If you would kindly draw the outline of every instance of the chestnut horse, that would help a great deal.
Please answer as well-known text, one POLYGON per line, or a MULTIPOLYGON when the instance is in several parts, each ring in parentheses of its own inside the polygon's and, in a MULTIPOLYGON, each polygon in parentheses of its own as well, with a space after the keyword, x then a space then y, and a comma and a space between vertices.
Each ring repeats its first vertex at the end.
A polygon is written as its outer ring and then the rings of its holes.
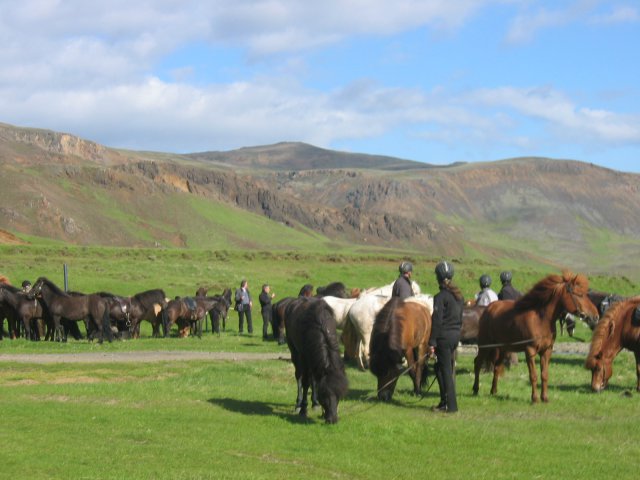
POLYGON ((335 320, 331 308, 321 299, 310 297, 299 297, 289 302, 285 308, 284 317, 287 334, 287 342, 295 369, 295 375, 298 390, 296 408, 301 416, 307 417, 307 395, 312 383, 323 411, 323 417, 327 423, 336 423, 338 419, 338 402, 346 395, 348 383, 340 353, 335 320))
POLYGON ((429 339, 431 332, 431 312, 424 304, 414 301, 394 297, 388 301, 376 316, 371 337, 370 356, 370 370, 377 378, 377 394, 379 399, 385 401, 391 400, 398 378, 404 369, 402 361, 406 358, 409 368, 409 373, 414 383, 414 394, 420 395, 429 339))
POLYGON ((592 377, 591 388, 595 393, 605 389, 612 374, 612 366, 613 360, 624 347, 635 354, 637 381, 636 388, 640 393, 640 295, 626 300, 614 303, 607 311, 605 315, 596 327, 592 337, 590 351, 585 364, 586 368, 592 371, 592 377))
POLYGON ((497 393, 497 382, 504 369, 504 361, 508 352, 524 351, 526 357, 532 391, 531 399, 534 403, 538 401, 537 378, 535 359, 536 355, 540 356, 541 396, 542 402, 548 402, 548 369, 556 334, 556 320, 562 312, 569 312, 584 317, 598 317, 598 311, 587 296, 589 280, 583 275, 574 275, 566 270, 562 275, 551 274, 538 282, 526 295, 515 301, 508 300, 492 302, 486 309, 480 319, 478 338, 478 353, 474 361, 475 379, 472 392, 477 395, 479 388, 479 376, 481 368, 493 369, 492 395, 497 393))

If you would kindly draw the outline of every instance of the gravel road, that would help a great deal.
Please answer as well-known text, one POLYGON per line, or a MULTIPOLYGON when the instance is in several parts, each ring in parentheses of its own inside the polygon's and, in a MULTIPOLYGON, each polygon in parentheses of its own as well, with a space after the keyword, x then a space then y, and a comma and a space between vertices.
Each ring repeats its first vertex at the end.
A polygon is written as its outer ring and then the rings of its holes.
MULTIPOLYGON (((61 363, 102 363, 129 362, 134 363, 147 362, 204 360, 205 361, 217 361, 290 360, 289 352, 273 353, 204 352, 184 351, 144 351, 140 352, 111 352, 60 354, 0 354, 0 362, 11 362, 44 364, 61 363)), ((589 350, 590 343, 556 343, 554 347, 554 354, 567 354, 586 355, 589 350)), ((477 346, 471 345, 459 346, 459 353, 465 355, 475 355, 477 346)))

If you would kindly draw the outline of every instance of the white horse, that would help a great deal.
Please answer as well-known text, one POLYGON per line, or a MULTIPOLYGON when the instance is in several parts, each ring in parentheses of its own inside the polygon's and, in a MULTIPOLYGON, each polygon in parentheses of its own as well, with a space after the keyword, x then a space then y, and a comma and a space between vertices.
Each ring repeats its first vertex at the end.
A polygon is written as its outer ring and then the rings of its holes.
MULTIPOLYGON (((363 292, 366 294, 384 296, 390 297, 392 293, 392 289, 395 282, 391 282, 393 283, 386 285, 382 287, 375 287, 367 289, 363 292)), ((414 295, 420 295, 421 291, 420 286, 414 281, 411 282, 412 290, 414 295)))
POLYGON ((350 298, 346 299, 338 297, 330 296, 321 297, 329 306, 333 311, 336 322, 336 327, 339 329, 343 329, 347 321, 348 315, 350 309, 357 299, 355 298, 350 298))
MULTIPOLYGON (((391 296, 365 294, 360 296, 357 300, 351 307, 348 317, 355 334, 357 346, 355 350, 358 357, 358 363, 361 369, 369 368, 369 345, 374 322, 377 314, 391 298, 391 296)), ((405 299, 406 302, 414 302, 422 304, 433 314, 433 296, 426 294, 419 294, 405 299)))

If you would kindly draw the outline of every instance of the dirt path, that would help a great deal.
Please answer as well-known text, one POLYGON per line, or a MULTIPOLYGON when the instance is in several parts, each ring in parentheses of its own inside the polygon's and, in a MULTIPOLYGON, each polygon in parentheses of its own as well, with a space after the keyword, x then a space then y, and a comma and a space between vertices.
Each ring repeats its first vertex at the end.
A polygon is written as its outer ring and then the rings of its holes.
MULTIPOLYGON (((141 351, 139 352, 109 352, 62 354, 0 354, 0 362, 11 362, 44 364, 61 363, 108 363, 127 362, 136 363, 147 362, 204 360, 205 361, 230 361, 279 360, 290 361, 289 352, 272 353, 206 352, 182 351, 141 351)), ((556 343, 554 347, 554 354, 569 354, 586 355, 589 350, 589 343, 556 343)), ((475 355, 477 346, 471 345, 459 347, 459 353, 465 355, 475 355)))

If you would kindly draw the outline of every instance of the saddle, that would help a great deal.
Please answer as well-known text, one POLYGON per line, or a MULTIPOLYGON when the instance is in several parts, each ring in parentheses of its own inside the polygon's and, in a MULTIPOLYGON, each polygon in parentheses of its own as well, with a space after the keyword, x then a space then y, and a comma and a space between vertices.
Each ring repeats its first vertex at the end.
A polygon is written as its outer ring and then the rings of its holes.
POLYGON ((197 304, 196 300, 192 297, 185 297, 184 296, 183 301, 187 308, 191 313, 191 319, 195 321, 197 318, 197 314, 196 312, 197 308, 197 304))

